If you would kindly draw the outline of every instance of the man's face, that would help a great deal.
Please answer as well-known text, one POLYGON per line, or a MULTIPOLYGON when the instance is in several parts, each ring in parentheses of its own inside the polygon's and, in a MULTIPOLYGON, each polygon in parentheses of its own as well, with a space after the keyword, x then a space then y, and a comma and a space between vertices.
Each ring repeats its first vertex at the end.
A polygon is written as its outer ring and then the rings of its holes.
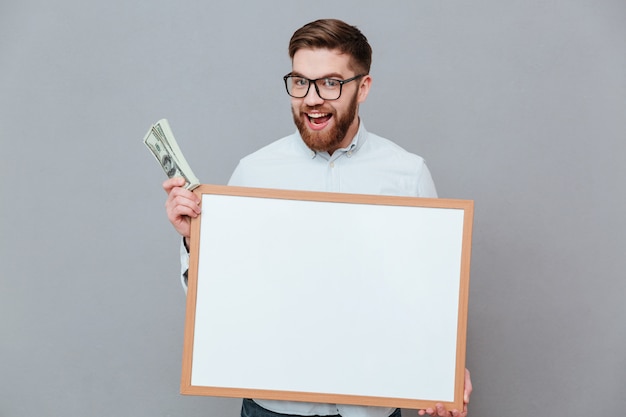
MULTIPOLYGON (((343 85, 341 96, 336 100, 325 100, 319 97, 314 85, 310 86, 307 96, 300 98, 292 98, 291 102, 294 121, 304 141, 308 147, 316 151, 326 151, 331 153, 340 148, 347 147, 358 130, 358 105, 365 100, 371 81, 371 77, 367 75, 356 80, 343 85)), ((294 54, 292 66, 292 74, 312 79, 325 78, 333 78, 343 80, 351 78, 357 75, 348 66, 351 57, 333 50, 323 49, 300 49, 294 54)))

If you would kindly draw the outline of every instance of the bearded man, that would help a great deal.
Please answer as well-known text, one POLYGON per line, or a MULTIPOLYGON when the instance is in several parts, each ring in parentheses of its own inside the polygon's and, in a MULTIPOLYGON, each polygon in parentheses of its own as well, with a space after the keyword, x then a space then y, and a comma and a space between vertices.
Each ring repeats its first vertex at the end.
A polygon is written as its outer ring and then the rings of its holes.
MULTIPOLYGON (((283 77, 286 91, 291 98, 291 109, 297 132, 276 141, 241 160, 231 177, 228 185, 296 190, 422 197, 437 198, 435 186, 423 158, 408 152, 392 142, 367 131, 359 115, 359 106, 366 100, 372 84, 370 70, 372 50, 365 36, 355 27, 334 19, 324 19, 307 24, 294 33, 289 44, 289 54, 292 61, 292 70, 283 77)), ((283 417, 288 416, 400 417, 400 409, 299 402, 243 399, 241 417, 283 417)), ((181 260, 183 277, 188 267, 188 250, 190 235, 190 220, 201 213, 199 197, 184 188, 185 179, 174 178, 164 182, 163 186, 168 195, 166 209, 170 222, 183 237, 181 248, 181 260)), ((448 411, 439 403, 435 409, 420 410, 420 415, 465 416, 468 409, 448 411)), ((465 402, 467 405, 472 390, 469 372, 465 374, 465 402)), ((331 233, 342 233, 334 229, 331 233)))

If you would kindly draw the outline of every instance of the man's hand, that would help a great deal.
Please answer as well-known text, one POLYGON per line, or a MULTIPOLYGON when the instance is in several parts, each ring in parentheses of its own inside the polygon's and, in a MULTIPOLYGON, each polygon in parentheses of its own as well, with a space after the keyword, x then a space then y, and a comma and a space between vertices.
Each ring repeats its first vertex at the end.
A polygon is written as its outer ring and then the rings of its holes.
POLYGON ((466 417, 468 413, 468 405, 472 391, 472 386, 469 369, 465 369, 464 394, 464 404, 463 411, 455 410, 448 412, 445 408, 441 403, 437 403, 435 409, 431 408, 424 410, 419 410, 418 414, 421 416, 428 415, 432 416, 449 417, 466 417))
POLYGON ((168 195, 165 205, 168 218, 171 223, 179 234, 185 238, 185 242, 188 248, 191 229, 191 218, 196 218, 201 213, 200 200, 194 193, 184 188, 185 183, 185 179, 181 177, 177 177, 166 180, 163 184, 163 188, 168 195))

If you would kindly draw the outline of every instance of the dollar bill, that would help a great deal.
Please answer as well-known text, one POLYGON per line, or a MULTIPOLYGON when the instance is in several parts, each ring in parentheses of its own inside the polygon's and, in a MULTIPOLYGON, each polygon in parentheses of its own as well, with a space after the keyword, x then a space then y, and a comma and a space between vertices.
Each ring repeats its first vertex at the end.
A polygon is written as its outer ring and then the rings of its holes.
POLYGON ((193 173, 183 154, 178 145, 167 120, 163 118, 151 126, 144 138, 144 143, 159 163, 166 174, 169 178, 178 177, 183 177, 186 182, 185 188, 192 190, 201 184, 198 179, 193 173))

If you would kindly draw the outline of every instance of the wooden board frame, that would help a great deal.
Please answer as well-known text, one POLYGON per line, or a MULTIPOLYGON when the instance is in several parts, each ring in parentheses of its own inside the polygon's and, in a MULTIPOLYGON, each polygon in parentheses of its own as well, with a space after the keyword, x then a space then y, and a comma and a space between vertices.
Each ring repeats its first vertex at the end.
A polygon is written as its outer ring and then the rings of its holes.
MULTIPOLYGON (((202 198, 203 214, 192 222, 190 257, 181 386, 181 394, 425 409, 441 401, 448 409, 463 409, 464 376, 473 212, 473 201, 298 191, 207 185, 202 185, 193 191, 202 198), (300 279, 275 280, 276 275, 302 276, 302 260, 295 266, 284 266, 284 258, 306 252, 315 264, 325 264, 315 253, 322 246, 314 238, 309 248, 306 239, 299 241, 297 250, 283 234, 277 240, 288 240, 276 251, 275 239, 285 217, 300 216, 297 224, 309 225, 304 234, 323 229, 326 225, 304 217, 315 217, 321 209, 325 213, 346 217, 344 213, 362 213, 369 225, 385 224, 368 235, 360 232, 352 244, 349 232, 330 230, 329 239, 339 235, 348 265, 359 265, 359 280, 377 283, 380 278, 366 271, 384 271, 385 279, 399 287, 391 298, 408 299, 409 310, 398 308, 396 303, 380 304, 382 311, 398 310, 398 315, 372 329, 371 342, 354 345, 328 371, 324 367, 337 352, 337 343, 329 343, 325 349, 325 330, 334 326, 335 319, 328 319, 319 326, 312 326, 306 312, 299 318, 299 308, 292 305, 294 299, 312 302, 301 294, 317 286, 300 279), (410 252, 429 252, 426 271, 418 270, 420 277, 401 278, 394 282, 396 271, 387 264, 370 266, 373 256, 350 255, 350 246, 360 246, 363 241, 380 242, 376 233, 386 234, 384 254, 406 253, 406 241, 395 242, 386 235, 389 229, 401 233, 413 220, 429 230, 429 243, 410 252), (398 346, 406 346, 405 335, 409 335, 408 354, 384 385, 398 377, 409 380, 398 382, 398 393, 382 390, 375 381, 385 370, 380 369, 373 375, 361 372, 384 359, 397 356, 398 346), (304 346, 315 346, 315 351, 298 362, 298 358, 289 358, 290 366, 283 366, 275 358, 266 360, 258 347, 273 344, 267 355, 285 355, 304 346), (269 262, 250 273, 235 273, 251 253, 264 250, 266 243, 272 252, 258 258, 269 262), (303 323, 311 342, 297 339, 297 348, 276 353, 288 339, 277 342, 288 325, 289 333, 302 331, 303 323), (289 314, 267 313, 263 299, 278 291, 283 292, 270 300, 272 306, 291 300, 289 314), (429 346, 437 346, 432 352, 447 351, 447 355, 432 361, 438 368, 428 369, 430 358, 412 359, 429 346), (252 332, 257 339, 267 333, 270 340, 256 340, 248 345, 236 336, 252 332), (230 259, 242 243, 256 242, 254 249, 230 259), (310 375, 318 369, 331 377, 312 384, 310 375), (352 359, 352 353, 356 353, 360 361, 345 369, 336 369, 352 359), (377 339, 385 339, 390 323, 396 338, 379 343, 377 339), (300 364, 308 370, 304 375, 289 373, 300 364), (264 216, 271 217, 270 212, 282 218, 278 227, 264 216), (243 302, 237 289, 251 289, 243 302), (449 337, 442 343, 438 335, 443 328, 449 337), (425 311, 414 310, 414 304, 426 304, 425 311), (440 275, 440 267, 451 277, 421 275, 440 275), (278 274, 274 267, 279 264, 286 270, 278 274), (430 260, 441 256, 443 266, 430 260), (289 317, 289 323, 277 325, 285 316, 289 317), (255 293, 260 281, 267 287, 255 293), (394 218, 401 218, 401 224, 393 224, 394 218), (246 381, 257 377, 260 372, 262 380, 246 381), (375 352, 366 352, 371 343, 375 352), (440 386, 432 394, 429 387, 440 386), (451 286, 457 288, 442 295, 451 286), (225 257, 226 266, 219 266, 225 257), (240 236, 234 243, 232 236, 240 236), (337 379, 344 385, 335 385, 337 379)), ((344 298, 325 304, 323 310, 348 303, 351 298, 378 299, 365 288, 336 292, 344 298)), ((334 287, 346 275, 345 271, 325 283, 334 287)), ((354 327, 344 325, 334 337, 341 338, 354 327)), ((343 318, 342 312, 332 311, 338 322, 343 318)), ((375 285, 368 290, 375 294, 382 288, 375 285)), ((347 324, 356 320, 347 313, 347 324)), ((359 304, 349 304, 353 310, 361 308, 359 304)), ((352 339, 342 339, 341 348, 352 339)), ((411 242, 415 233, 409 233, 408 238, 411 242)), ((361 312, 368 315, 369 307, 361 312)))

